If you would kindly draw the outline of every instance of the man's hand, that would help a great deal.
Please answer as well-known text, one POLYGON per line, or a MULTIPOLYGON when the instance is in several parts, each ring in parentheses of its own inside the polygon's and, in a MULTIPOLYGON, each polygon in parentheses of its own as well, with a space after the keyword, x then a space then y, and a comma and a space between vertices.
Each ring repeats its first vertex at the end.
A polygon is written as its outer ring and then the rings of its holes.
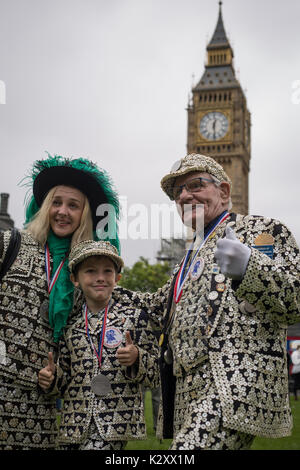
POLYGON ((116 353, 116 356, 120 364, 124 366, 132 366, 136 361, 138 357, 138 348, 134 345, 130 335, 130 331, 126 331, 125 336, 126 339, 126 343, 125 347, 119 347, 116 353))
POLYGON ((41 369, 38 375, 38 381, 41 388, 45 391, 50 388, 55 376, 56 365, 55 365, 52 352, 48 352, 48 364, 45 368, 41 369))
POLYGON ((234 280, 241 280, 245 273, 251 253, 251 249, 247 246, 241 243, 236 237, 233 229, 229 225, 226 228, 226 238, 221 239, 217 241, 217 248, 215 252, 215 257, 220 268, 222 273, 228 277, 234 280))

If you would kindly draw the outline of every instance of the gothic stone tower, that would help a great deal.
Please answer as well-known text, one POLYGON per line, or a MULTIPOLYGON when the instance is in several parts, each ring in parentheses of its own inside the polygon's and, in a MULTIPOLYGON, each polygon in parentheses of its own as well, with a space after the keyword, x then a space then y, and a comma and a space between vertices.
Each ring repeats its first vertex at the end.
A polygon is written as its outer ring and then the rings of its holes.
POLYGON ((192 97, 188 107, 188 128, 187 149, 188 153, 199 153, 213 157, 216 161, 222 165, 232 181, 232 195, 233 211, 244 214, 248 214, 248 177, 250 166, 251 151, 250 142, 250 134, 251 118, 247 106, 245 95, 236 77, 233 62, 233 51, 228 40, 224 29, 221 6, 223 2, 219 2, 219 16, 215 31, 207 47, 207 61, 204 72, 199 82, 192 90, 192 97))

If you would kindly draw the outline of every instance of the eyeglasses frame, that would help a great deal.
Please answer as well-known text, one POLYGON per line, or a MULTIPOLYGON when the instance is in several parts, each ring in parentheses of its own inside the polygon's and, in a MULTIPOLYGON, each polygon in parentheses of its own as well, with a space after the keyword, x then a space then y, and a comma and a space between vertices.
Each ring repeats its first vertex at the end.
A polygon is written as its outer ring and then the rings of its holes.
POLYGON ((192 179, 186 183, 176 186, 173 187, 173 195, 174 193, 174 189, 179 187, 180 191, 176 198, 174 194, 174 199, 177 200, 180 196, 184 187, 185 187, 186 191, 190 193, 195 193, 202 189, 200 188, 198 189, 193 191, 189 190, 187 186, 185 185, 189 185, 189 183, 196 180, 205 181, 219 185, 220 183, 217 179, 212 176, 211 179, 210 179, 203 177, 197 177, 192 179))

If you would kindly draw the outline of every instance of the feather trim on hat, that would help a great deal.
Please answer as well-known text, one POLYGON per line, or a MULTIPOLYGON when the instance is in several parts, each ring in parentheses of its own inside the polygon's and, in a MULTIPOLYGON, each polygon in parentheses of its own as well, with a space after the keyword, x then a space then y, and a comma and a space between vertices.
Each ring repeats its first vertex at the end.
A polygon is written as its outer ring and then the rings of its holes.
MULTIPOLYGON (((81 171, 90 177, 94 179, 99 187, 99 191, 105 195, 106 203, 113 206, 115 212, 116 224, 120 217, 120 205, 118 195, 115 189, 114 189, 112 181, 109 175, 104 169, 100 169, 96 164, 89 160, 84 158, 74 158, 76 159, 67 158, 57 155, 51 156, 47 151, 48 158, 35 161, 28 175, 23 178, 21 182, 22 186, 27 186, 28 190, 25 197, 25 226, 29 223, 37 212, 40 207, 33 193, 33 187, 37 177, 45 170, 60 167, 71 168, 75 170, 81 171)), ((116 242, 118 250, 120 249, 118 237, 117 237, 116 242)), ((112 220, 111 214, 108 214, 110 221, 112 220)), ((64 183, 68 186, 68 180, 64 183)), ((90 201, 88 194, 86 194, 89 200, 90 201)))

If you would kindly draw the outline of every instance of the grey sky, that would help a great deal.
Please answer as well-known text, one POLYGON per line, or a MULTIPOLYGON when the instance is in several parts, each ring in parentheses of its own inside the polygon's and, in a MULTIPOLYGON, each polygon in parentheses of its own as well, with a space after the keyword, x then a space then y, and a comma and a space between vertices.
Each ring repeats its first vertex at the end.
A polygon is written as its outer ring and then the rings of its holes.
MULTIPOLYGON (((0 155, 1 161, 0 192, 10 192, 9 213, 20 228, 24 219, 23 201, 26 190, 17 185, 35 159, 44 158, 46 149, 52 154, 89 157, 110 173, 120 194, 128 197, 128 204, 170 203, 160 188, 160 181, 175 161, 186 154, 187 119, 186 106, 193 81, 197 82, 203 73, 207 45, 215 28, 218 14, 218 1, 190 0, 13 0, 0 0, 0 79, 6 84, 6 104, 0 104, 0 155)), ((236 72, 247 98, 252 118, 252 154, 250 178, 250 212, 276 218, 286 223, 300 244, 299 192, 300 94, 292 88, 300 78, 299 33, 300 0, 224 0, 222 9, 225 28, 234 51, 236 72)), ((159 241, 122 241, 122 254, 127 264, 132 264, 142 254, 153 262, 159 241)))

